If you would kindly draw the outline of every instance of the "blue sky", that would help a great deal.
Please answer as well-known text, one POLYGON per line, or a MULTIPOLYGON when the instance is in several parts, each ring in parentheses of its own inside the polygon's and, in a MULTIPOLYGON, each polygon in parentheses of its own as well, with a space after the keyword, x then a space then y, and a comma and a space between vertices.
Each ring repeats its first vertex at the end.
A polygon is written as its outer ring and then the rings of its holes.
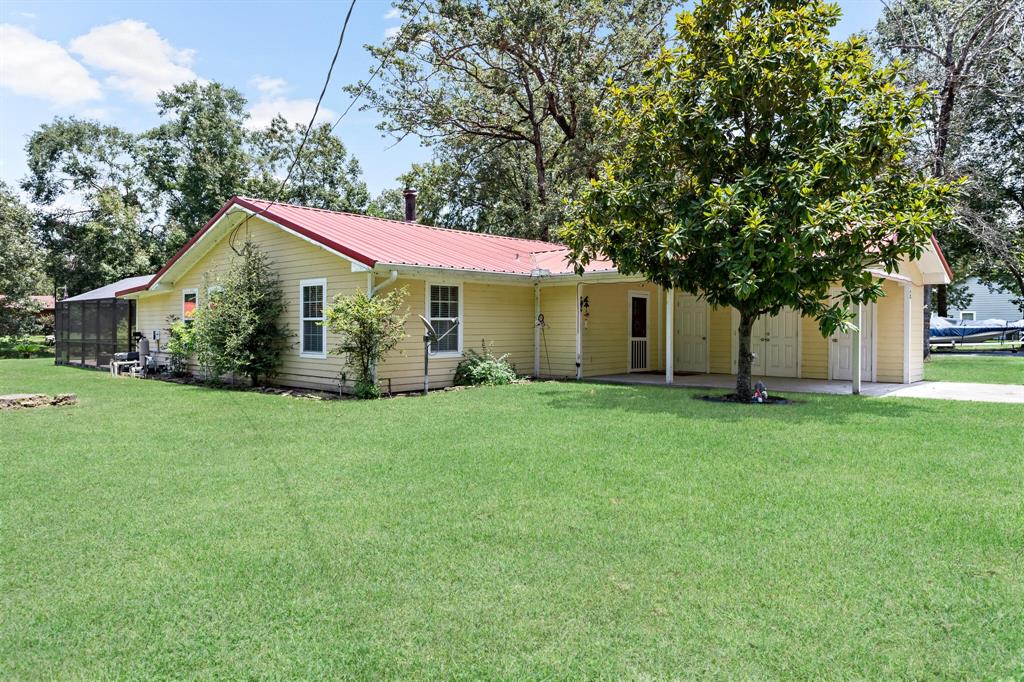
MULTIPOLYGON (((32 131, 58 114, 97 118, 137 133, 157 122, 153 93, 176 82, 193 78, 219 81, 239 89, 249 100, 253 124, 266 121, 279 111, 293 120, 307 121, 322 84, 348 4, 343 0, 312 2, 237 1, 233 2, 99 2, 73 1, 26 2, 0 0, 0 178, 15 185, 25 173, 24 143, 32 131)), ((335 131, 361 163, 369 189, 375 193, 391 185, 412 162, 428 160, 430 153, 410 137, 395 147, 376 130, 377 115, 354 107, 335 131)), ((358 0, 324 105, 330 121, 346 108, 349 98, 340 87, 367 75, 371 64, 363 45, 382 43, 389 28, 398 26, 388 0, 358 0)), ((835 33, 838 38, 873 28, 881 10, 881 0, 839 0, 845 15, 835 33)))

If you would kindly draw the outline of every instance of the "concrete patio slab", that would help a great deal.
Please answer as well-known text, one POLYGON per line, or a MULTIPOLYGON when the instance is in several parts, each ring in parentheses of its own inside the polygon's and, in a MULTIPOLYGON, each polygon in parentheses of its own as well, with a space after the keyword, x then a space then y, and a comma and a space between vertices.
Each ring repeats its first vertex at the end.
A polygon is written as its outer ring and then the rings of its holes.
MULTIPOLYGON (((911 384, 872 382, 862 382, 861 395, 872 397, 901 397, 1024 404, 1024 385, 1010 385, 921 381, 911 384)), ((851 383, 847 381, 769 377, 763 379, 770 393, 814 393, 839 395, 852 393, 851 383)), ((735 376, 722 374, 675 375, 671 387, 694 388, 730 389, 735 386, 735 376)), ((630 373, 591 377, 586 380, 607 383, 653 385, 666 386, 664 374, 656 373, 630 373)))

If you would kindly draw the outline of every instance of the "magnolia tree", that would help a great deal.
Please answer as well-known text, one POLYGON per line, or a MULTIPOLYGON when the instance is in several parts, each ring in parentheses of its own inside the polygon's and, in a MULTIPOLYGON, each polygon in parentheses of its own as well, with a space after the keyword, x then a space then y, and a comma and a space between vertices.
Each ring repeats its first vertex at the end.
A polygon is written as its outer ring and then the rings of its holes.
POLYGON ((601 252, 611 258, 623 274, 640 274, 659 284, 701 296, 715 306, 733 306, 739 313, 737 394, 742 400, 751 397, 751 330, 756 319, 791 307, 817 320, 823 335, 851 325, 850 305, 876 300, 883 292, 867 268, 895 271, 903 258, 918 258, 936 224, 948 218, 947 199, 954 187, 910 169, 904 162, 904 151, 918 127, 918 112, 928 99, 923 89, 906 93, 897 67, 879 67, 862 37, 833 42, 828 35, 840 17, 837 6, 821 2, 750 0, 705 0, 677 17, 675 41, 647 66, 642 84, 614 91, 612 104, 601 113, 612 134, 624 141, 625 152, 605 162, 576 205, 563 234, 579 269, 601 252))

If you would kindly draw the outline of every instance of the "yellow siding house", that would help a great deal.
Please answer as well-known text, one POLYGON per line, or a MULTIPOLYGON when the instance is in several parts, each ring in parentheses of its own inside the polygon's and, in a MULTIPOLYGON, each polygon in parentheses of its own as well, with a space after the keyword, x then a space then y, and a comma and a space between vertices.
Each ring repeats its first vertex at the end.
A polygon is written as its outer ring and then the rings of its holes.
MULTIPOLYGON (((487 343, 497 354, 507 354, 521 375, 558 378, 584 378, 637 373, 663 373, 670 384, 675 374, 735 373, 736 311, 711 307, 700 298, 619 274, 610 261, 591 262, 581 276, 573 272, 566 247, 550 243, 427 227, 411 221, 396 221, 235 197, 153 277, 141 285, 117 292, 117 296, 136 300, 136 329, 148 338, 154 355, 164 354, 171 322, 190 316, 231 261, 240 242, 250 239, 265 253, 280 276, 287 304, 282 324, 290 330, 292 341, 275 381, 284 385, 337 391, 343 368, 340 357, 329 353, 336 341, 320 324, 323 310, 335 296, 363 290, 372 295, 401 286, 407 290, 408 335, 377 369, 383 389, 398 392, 418 390, 423 387, 423 328, 420 315, 442 326, 457 317, 456 331, 430 348, 430 386, 448 386, 465 351, 487 343)), ((936 243, 918 261, 905 263, 897 274, 875 273, 883 282, 886 297, 860 311, 858 331, 823 339, 815 323, 791 311, 758 321, 754 331, 755 375, 852 381, 853 349, 860 346, 860 372, 862 381, 913 382, 923 378, 923 286, 950 282, 951 276, 936 243)))

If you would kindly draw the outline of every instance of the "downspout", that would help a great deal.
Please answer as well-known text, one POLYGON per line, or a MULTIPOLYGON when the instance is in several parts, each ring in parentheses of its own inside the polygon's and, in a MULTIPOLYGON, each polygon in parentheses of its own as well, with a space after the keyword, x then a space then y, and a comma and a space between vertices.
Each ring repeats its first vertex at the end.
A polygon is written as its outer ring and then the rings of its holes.
POLYGON ((370 273, 370 285, 368 291, 368 297, 371 298, 384 288, 394 283, 398 277, 398 272, 395 270, 391 270, 387 279, 380 283, 374 286, 372 283, 373 281, 373 272, 370 273))
POLYGON ((533 369, 533 378, 536 379, 540 377, 541 357, 541 328, 540 324, 541 306, 541 292, 539 286, 539 281, 535 281, 534 286, 534 329, 533 340, 534 346, 533 369))

